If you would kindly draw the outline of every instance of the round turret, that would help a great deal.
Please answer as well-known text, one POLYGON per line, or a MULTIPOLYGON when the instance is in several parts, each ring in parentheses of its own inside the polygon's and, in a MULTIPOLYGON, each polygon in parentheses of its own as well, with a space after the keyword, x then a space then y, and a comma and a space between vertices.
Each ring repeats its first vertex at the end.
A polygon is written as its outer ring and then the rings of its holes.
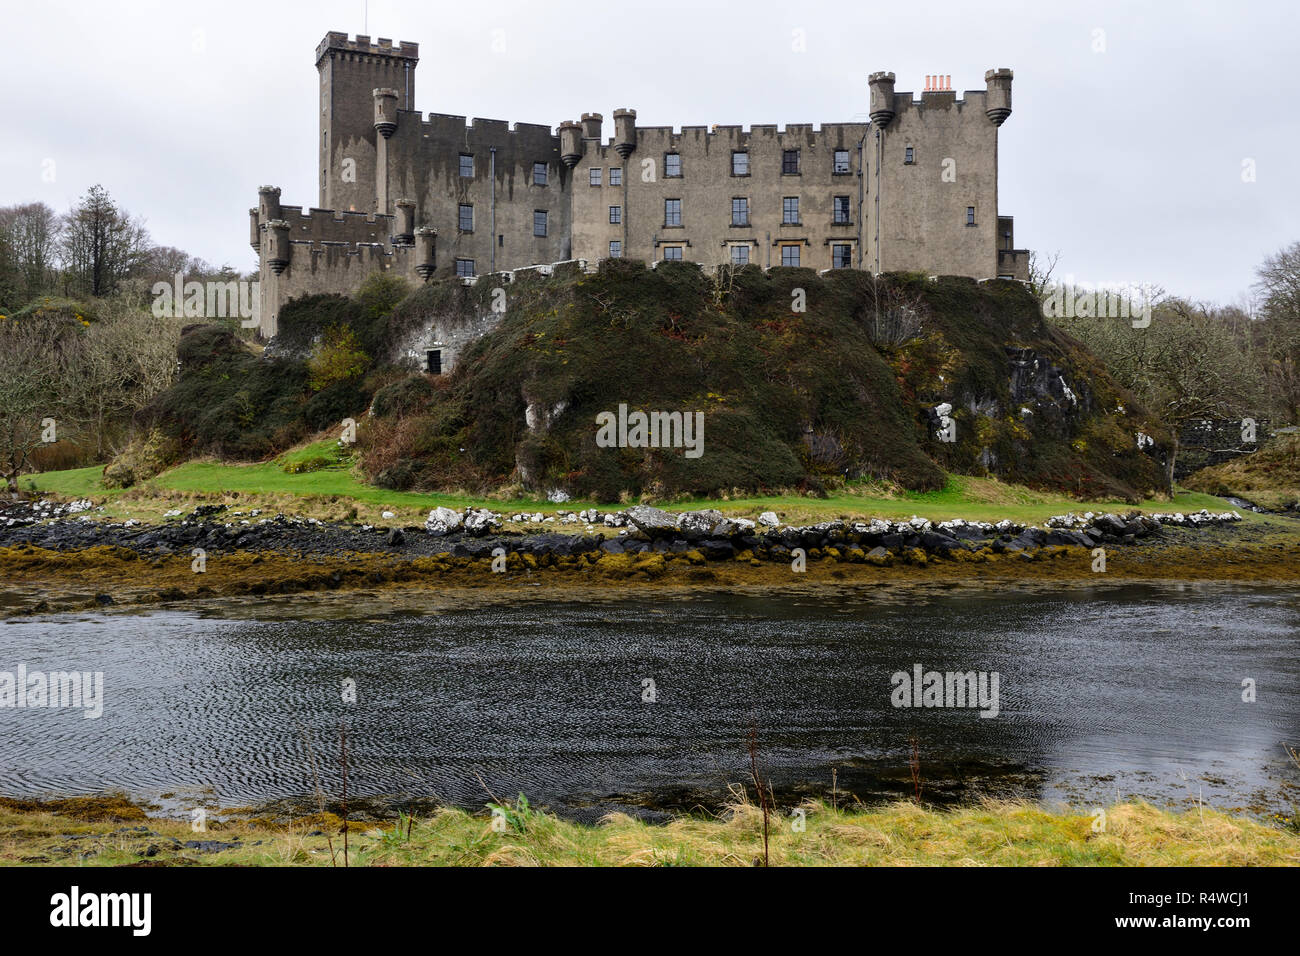
POLYGON ((267 236, 268 240, 267 263, 274 274, 280 275, 290 263, 290 244, 289 235, 290 227, 287 221, 276 219, 267 223, 267 236))
POLYGON ((414 234, 415 202, 408 199, 397 199, 395 203, 396 215, 394 227, 393 245, 412 245, 414 241, 414 234))
POLYGON ((617 109, 613 115, 615 126, 615 138, 614 147, 617 153, 625 160, 635 148, 637 136, 636 131, 636 111, 632 109, 617 109))
POLYGON ((882 129, 888 126, 895 116, 894 101, 895 74, 891 72, 877 72, 869 75, 870 101, 870 117, 873 124, 882 129))
POLYGON ((374 128, 387 140, 397 128, 397 106, 399 94, 397 90, 382 88, 373 90, 374 104, 374 128))
POLYGON ((262 222, 279 219, 281 215, 280 199, 281 191, 280 187, 267 185, 259 187, 259 215, 262 222))
POLYGON ((249 210, 250 218, 250 244, 254 250, 260 249, 260 228, 259 211, 256 207, 249 210))
POLYGON ((583 128, 575 121, 564 121, 559 126, 561 161, 569 168, 574 167, 581 158, 582 154, 581 133, 583 128))
POLYGON ((602 138, 603 115, 599 113, 583 113, 581 119, 581 123, 584 139, 588 139, 595 140, 599 142, 602 138))
POLYGON ((414 234, 415 240, 417 260, 416 270, 422 279, 427 280, 434 272, 436 268, 436 231, 433 227, 423 226, 416 229, 414 234))
POLYGON ((1011 93, 1013 70, 1006 68, 988 70, 985 75, 986 83, 986 115, 995 126, 1000 126, 1012 112, 1011 93))

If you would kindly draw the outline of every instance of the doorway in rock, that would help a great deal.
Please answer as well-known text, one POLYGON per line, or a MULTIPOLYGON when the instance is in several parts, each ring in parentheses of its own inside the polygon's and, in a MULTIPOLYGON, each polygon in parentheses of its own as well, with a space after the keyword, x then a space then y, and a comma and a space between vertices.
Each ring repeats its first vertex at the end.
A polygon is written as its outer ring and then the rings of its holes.
POLYGON ((442 373, 442 354, 440 349, 426 349, 426 372, 430 374, 439 375, 442 373))

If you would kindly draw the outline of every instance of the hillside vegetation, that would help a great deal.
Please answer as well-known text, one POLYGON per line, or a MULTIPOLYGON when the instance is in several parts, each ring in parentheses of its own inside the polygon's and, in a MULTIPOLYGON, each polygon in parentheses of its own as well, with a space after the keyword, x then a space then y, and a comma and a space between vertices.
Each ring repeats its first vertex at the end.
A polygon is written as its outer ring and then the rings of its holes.
POLYGON ((357 419, 361 467, 366 479, 391 490, 543 495, 556 489, 587 500, 801 492, 822 495, 863 478, 922 493, 944 488, 947 473, 990 476, 1063 495, 1134 501, 1165 490, 1160 460, 1168 436, 1079 343, 1044 323, 1037 301, 1018 283, 839 271, 820 276, 810 270, 748 267, 712 277, 693 264, 606 260, 593 275, 570 269, 548 276, 523 274, 510 284, 485 275, 472 287, 453 280, 430 283, 410 293, 380 278, 354 297, 316 296, 296 300, 281 312, 282 335, 260 356, 224 329, 192 326, 182 338, 180 379, 139 418, 154 445, 180 448, 153 467, 128 470, 137 481, 186 456, 262 461, 348 416, 357 419), (597 415, 627 410, 703 415, 703 454, 692 458, 679 448, 598 447, 597 415), (398 345, 430 320, 476 322, 500 305, 506 292, 499 326, 462 352, 451 375, 429 376, 403 366, 398 345), (946 413, 955 425, 955 442, 939 440, 946 413))
POLYGON ((1300 434, 1289 433, 1276 436, 1257 451, 1222 464, 1202 469, 1187 477, 1184 483, 1188 488, 1219 496, 1238 496, 1270 511, 1300 511, 1300 434))

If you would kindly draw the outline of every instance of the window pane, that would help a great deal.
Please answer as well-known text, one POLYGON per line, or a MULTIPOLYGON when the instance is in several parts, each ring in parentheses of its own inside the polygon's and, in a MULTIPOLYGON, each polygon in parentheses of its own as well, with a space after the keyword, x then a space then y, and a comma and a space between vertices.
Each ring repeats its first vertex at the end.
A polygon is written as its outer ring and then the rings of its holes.
POLYGON ((589 185, 594 186, 600 186, 602 183, 602 168, 589 168, 589 185))
POLYGON ((468 232, 473 231, 473 205, 459 204, 459 227, 460 231, 468 232))
POLYGON ((617 258, 621 257, 621 241, 615 240, 609 242, 609 257, 613 258, 617 258))
POLYGON ((456 275, 464 277, 470 277, 475 275, 474 260, 470 259, 456 259, 456 275))
POLYGON ((834 199, 834 222, 837 224, 844 224, 850 222, 850 197, 846 196, 836 196, 834 199))
POLYGON ((781 247, 782 255, 782 265, 797 267, 800 265, 800 247, 795 245, 786 245, 781 247))
POLYGON ((680 154, 672 153, 665 154, 665 175, 672 177, 681 176, 681 159, 680 154))
POLYGON ((543 237, 547 235, 547 211, 534 211, 534 236, 543 237))
POLYGON ((750 251, 748 246, 731 246, 731 261, 733 265, 744 265, 749 263, 749 253, 750 251))
POLYGON ((835 150, 834 157, 833 172, 836 174, 845 174, 850 172, 849 150, 835 150))
POLYGON ((474 177, 474 158, 472 154, 460 154, 459 158, 460 166, 460 176, 465 177, 474 177))
POLYGON ((621 224, 621 206, 609 206, 609 222, 612 224, 621 224))
POLYGON ((617 186, 621 185, 621 174, 622 170, 618 167, 614 167, 609 169, 609 182, 611 186, 617 186))
POLYGON ((783 150, 783 163, 782 170, 783 174, 798 174, 800 153, 798 149, 783 150))
POLYGON ((747 198, 732 198, 732 225, 744 226, 748 225, 748 202, 747 198))
POLYGON ((799 224, 799 202, 798 197, 785 197, 783 200, 783 224, 799 224))
POLYGON ((749 158, 747 152, 732 152, 732 169, 733 175, 749 175, 749 158))
POLYGON ((547 185, 548 179, 548 168, 546 163, 542 162, 535 162, 533 169, 533 183, 536 185, 547 185))
POLYGON ((664 255, 663 257, 665 261, 673 260, 678 261, 683 259, 683 247, 675 246, 664 247, 664 255))
POLYGON ((665 202, 665 220, 664 224, 667 226, 681 226, 681 199, 667 199, 665 202))
POLYGON ((836 244, 832 246, 833 256, 833 268, 851 268, 851 245, 845 244, 836 244))

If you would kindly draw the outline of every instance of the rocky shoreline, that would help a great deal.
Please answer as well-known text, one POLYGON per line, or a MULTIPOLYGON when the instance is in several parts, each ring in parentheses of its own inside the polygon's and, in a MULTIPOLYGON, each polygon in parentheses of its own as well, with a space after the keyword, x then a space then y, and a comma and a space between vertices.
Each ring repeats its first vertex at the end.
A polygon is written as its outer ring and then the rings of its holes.
POLYGON ((199 548, 207 555, 253 550, 303 554, 383 553, 480 559, 515 554, 541 559, 595 554, 620 555, 699 553, 706 561, 747 560, 789 562, 800 556, 882 564, 925 557, 942 559, 983 553, 1032 555, 1044 548, 1118 546, 1161 534, 1168 528, 1212 528, 1242 521, 1239 512, 1146 514, 1085 513, 1055 516, 1039 527, 1005 520, 993 523, 957 519, 935 523, 917 515, 906 521, 830 521, 802 526, 784 526, 772 511, 752 519, 728 517, 713 509, 673 513, 642 504, 620 511, 560 512, 553 520, 561 526, 581 525, 582 531, 508 530, 507 526, 543 518, 531 515, 504 516, 482 509, 433 509, 423 529, 322 522, 317 519, 231 510, 223 505, 202 505, 160 525, 96 520, 90 501, 60 502, 17 502, 0 509, 0 548, 29 546, 61 552, 103 547, 126 548, 146 556, 188 554, 199 548))

